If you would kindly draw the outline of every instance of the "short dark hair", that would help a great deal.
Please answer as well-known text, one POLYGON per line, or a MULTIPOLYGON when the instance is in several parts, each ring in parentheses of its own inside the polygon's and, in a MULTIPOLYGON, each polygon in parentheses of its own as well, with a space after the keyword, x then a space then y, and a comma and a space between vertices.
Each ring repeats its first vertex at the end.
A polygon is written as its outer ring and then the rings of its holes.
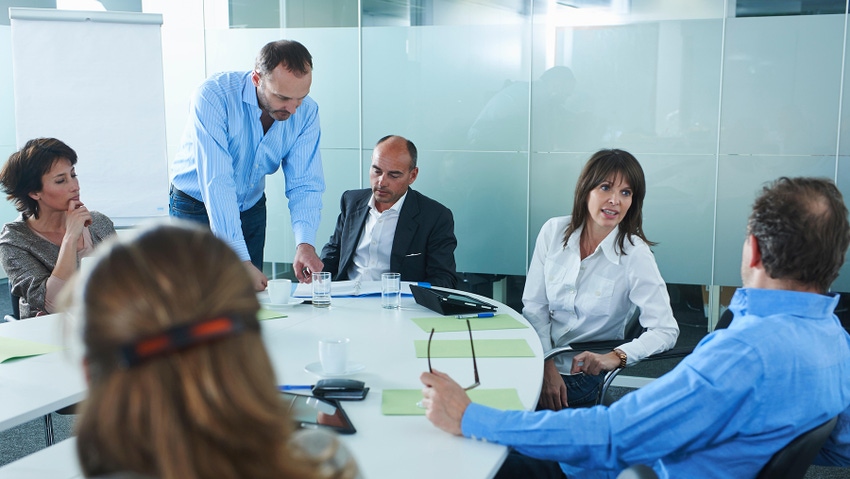
POLYGON ((399 138, 405 141, 411 160, 410 170, 413 170, 417 165, 418 152, 416 147, 413 142, 405 138, 398 135, 388 135, 377 141, 376 147, 386 141, 392 138, 399 138))
POLYGON ((277 66, 282 64, 288 71, 299 77, 308 74, 313 68, 312 56, 306 48, 301 43, 291 40, 279 40, 268 43, 260 50, 255 63, 255 71, 262 76, 269 75, 277 66))
POLYGON ((657 244, 648 240, 642 229, 642 206, 646 191, 646 183, 643 170, 635 157, 627 151, 616 149, 602 149, 592 155, 584 167, 575 187, 573 207, 571 221, 565 233, 563 243, 565 247, 571 234, 581 227, 588 221, 588 199, 592 190, 613 176, 622 176, 632 190, 632 203, 620 224, 616 240, 616 244, 622 254, 625 239, 634 244, 632 236, 637 236, 650 246, 657 244))
POLYGON ((11 155, 0 172, 0 184, 8 199, 12 202, 25 219, 30 217, 39 218, 39 203, 28 195, 31 193, 41 191, 43 187, 42 177, 47 174, 56 162, 61 159, 68 159, 73 166, 77 161, 77 154, 73 149, 60 140, 53 138, 39 138, 30 140, 18 151, 11 155))
POLYGON ((843 264, 850 239, 850 226, 847 207, 839 190, 831 180, 819 178, 793 178, 781 177, 763 189, 762 193, 755 201, 748 223, 748 232, 757 239, 765 271, 771 278, 794 281, 806 286, 814 287, 821 292, 826 292, 837 277, 843 264))

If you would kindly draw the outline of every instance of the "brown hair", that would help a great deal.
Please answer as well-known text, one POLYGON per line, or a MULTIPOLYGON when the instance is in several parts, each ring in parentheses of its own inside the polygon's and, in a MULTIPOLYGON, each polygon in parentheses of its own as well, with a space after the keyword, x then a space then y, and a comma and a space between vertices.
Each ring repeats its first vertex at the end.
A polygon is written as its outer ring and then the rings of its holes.
POLYGON ((576 184, 574 192, 574 200, 571 221, 565 233, 563 243, 565 247, 571 234, 585 225, 589 218, 588 213, 588 198, 592 190, 613 176, 622 176, 623 180, 630 186, 632 193, 632 202, 624 218, 619 224, 617 237, 615 243, 622 254, 625 238, 634 246, 633 236, 637 236, 650 246, 657 244, 648 240, 642 229, 642 206, 646 191, 646 184, 643 170, 635 157, 626 151, 617 149, 604 149, 595 153, 586 163, 576 184))
POLYGON ((803 285, 815 287, 819 292, 826 292, 837 277, 843 264, 850 240, 850 225, 848 221, 848 211, 840 192, 831 180, 816 178, 793 178, 781 177, 763 189, 762 193, 755 201, 748 222, 748 232, 758 240, 762 263, 770 278, 795 281, 803 285))
POLYGON ((0 183, 4 192, 25 219, 30 217, 39 218, 39 209, 38 202, 29 196, 30 193, 42 191, 43 187, 42 177, 47 174, 56 162, 61 159, 66 159, 74 166, 77 161, 77 155, 75 151, 63 142, 54 138, 39 138, 30 140, 18 151, 11 155, 0 171, 0 183))
POLYGON ((279 40, 268 43, 262 48, 257 57, 255 64, 255 70, 260 76, 264 77, 270 74, 277 66, 282 64, 286 70, 298 77, 308 74, 312 70, 313 66, 312 57, 308 50, 299 42, 291 40, 279 40))
POLYGON ((294 429, 277 391, 274 372, 258 331, 256 315, 260 307, 247 272, 233 251, 204 228, 173 225, 159 225, 124 243, 115 242, 99 256, 78 296, 77 312, 84 320, 83 338, 90 388, 77 425, 79 459, 86 477, 119 472, 134 472, 162 479, 314 477, 314 465, 296 457, 286 443, 294 429), (148 360, 130 368, 120 365, 117 354, 120 346, 176 326, 224 316, 255 326, 243 332, 148 360))

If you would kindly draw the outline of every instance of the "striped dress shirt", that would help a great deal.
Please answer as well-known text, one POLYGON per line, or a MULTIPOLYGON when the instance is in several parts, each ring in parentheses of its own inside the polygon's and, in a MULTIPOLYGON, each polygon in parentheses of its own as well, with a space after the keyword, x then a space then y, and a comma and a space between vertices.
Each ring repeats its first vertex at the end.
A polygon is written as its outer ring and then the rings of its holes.
POLYGON ((228 243, 244 262, 250 259, 241 228, 240 213, 255 205, 265 192, 265 177, 282 167, 285 178, 285 189, 296 243, 315 244, 325 186, 319 149, 320 127, 317 103, 309 95, 287 121, 275 121, 265 135, 260 121, 261 111, 249 72, 225 72, 212 75, 197 91, 191 105, 190 117, 172 166, 171 181, 175 187, 192 197, 205 203, 212 232, 228 243))

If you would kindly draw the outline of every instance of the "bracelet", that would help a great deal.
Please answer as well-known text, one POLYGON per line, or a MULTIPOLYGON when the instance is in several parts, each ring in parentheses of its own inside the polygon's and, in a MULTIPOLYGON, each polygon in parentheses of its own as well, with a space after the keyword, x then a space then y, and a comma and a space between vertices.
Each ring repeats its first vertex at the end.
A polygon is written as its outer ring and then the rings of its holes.
POLYGON ((622 368, 621 369, 626 367, 627 359, 627 354, 623 351, 619 349, 614 349, 613 352, 619 357, 620 361, 619 368, 622 368))

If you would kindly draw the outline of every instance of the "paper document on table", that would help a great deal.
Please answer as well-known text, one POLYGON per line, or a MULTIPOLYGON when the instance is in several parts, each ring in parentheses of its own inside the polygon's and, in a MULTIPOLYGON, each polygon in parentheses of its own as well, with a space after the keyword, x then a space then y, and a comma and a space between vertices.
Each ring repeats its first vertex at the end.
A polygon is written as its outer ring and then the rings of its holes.
MULTIPOLYGON (((424 332, 430 332, 432 328, 437 332, 452 332, 467 331, 466 320, 457 318, 453 315, 449 316, 414 318, 412 319, 424 332)), ((469 318, 471 329, 475 331, 511 329, 523 329, 529 327, 507 314, 498 314, 488 318, 469 318)))
MULTIPOLYGON (((381 281, 333 281, 331 288, 331 297, 351 297, 377 295, 381 295, 381 281)), ((310 283, 298 283, 292 295, 293 297, 306 298, 312 297, 312 288, 310 283)), ((402 281, 401 284, 401 294, 404 296, 412 296, 410 289, 410 285, 419 283, 402 281)))
POLYGON ((286 318, 287 315, 280 312, 262 308, 257 312, 257 319, 261 321, 264 320, 277 319, 282 318, 286 318))
MULTIPOLYGON (((425 409, 416 405, 422 398, 422 389, 391 389, 382 391, 382 399, 381 412, 385 415, 425 415, 425 409)), ((512 388, 498 389, 489 389, 478 388, 467 391, 468 395, 473 402, 498 409, 505 410, 525 410, 516 389, 512 388)))
POLYGON ((4 337, 0 337, 0 363, 15 358, 22 358, 44 354, 61 350, 61 346, 40 343, 24 340, 4 337))
MULTIPOLYGON (((510 357, 535 357, 534 353, 525 339, 474 339, 475 357, 481 358, 510 357)), ((435 358, 471 358, 472 354, 469 340, 431 340, 430 357, 435 358)), ((427 358, 427 340, 414 340, 417 358, 427 358)))

